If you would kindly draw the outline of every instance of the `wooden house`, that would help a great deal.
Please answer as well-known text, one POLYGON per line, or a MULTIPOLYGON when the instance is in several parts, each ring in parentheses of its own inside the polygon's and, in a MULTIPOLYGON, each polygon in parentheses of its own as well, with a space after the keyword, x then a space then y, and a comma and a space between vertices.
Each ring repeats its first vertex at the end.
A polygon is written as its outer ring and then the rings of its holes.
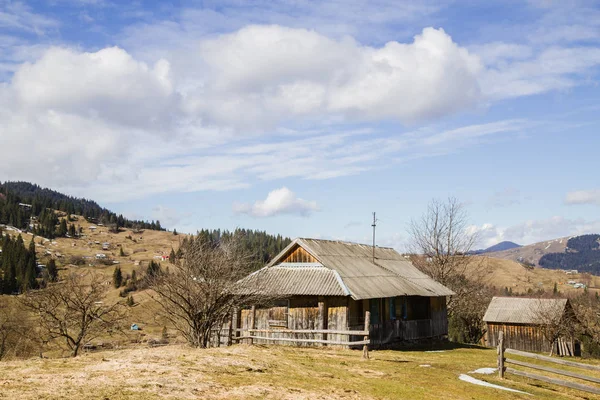
POLYGON ((544 332, 548 331, 547 326, 551 324, 555 325, 564 324, 574 320, 574 311, 568 299, 550 299, 507 297, 494 297, 490 303, 483 319, 487 327, 486 339, 488 347, 497 347, 499 331, 504 331, 504 342, 506 347, 517 350, 532 352, 543 352, 550 353, 551 349, 555 354, 564 355, 578 355, 580 346, 570 337, 562 337, 553 344, 545 337, 544 332))
MULTIPOLYGON (((370 310, 370 342, 372 346, 391 345, 403 342, 446 337, 448 328, 446 298, 455 293, 418 270, 410 261, 391 248, 376 247, 348 242, 298 238, 289 245, 266 266, 241 281, 242 287, 251 288, 261 287, 265 292, 274 294, 281 300, 272 307, 240 310, 233 325, 241 328, 242 332, 251 328, 267 330, 322 330, 345 331, 363 330, 365 325, 365 312, 370 310)), ((328 340, 343 342, 356 340, 351 336, 328 334, 328 340)))

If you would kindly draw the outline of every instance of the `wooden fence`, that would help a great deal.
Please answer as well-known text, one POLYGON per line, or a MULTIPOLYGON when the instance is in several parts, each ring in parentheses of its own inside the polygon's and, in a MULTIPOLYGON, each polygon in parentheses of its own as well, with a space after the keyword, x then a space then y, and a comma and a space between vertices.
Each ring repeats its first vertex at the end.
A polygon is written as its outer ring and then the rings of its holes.
POLYGON ((251 314, 250 323, 250 328, 240 329, 236 326, 229 327, 229 339, 225 342, 228 344, 235 342, 244 342, 250 344, 265 342, 279 342, 290 343, 295 345, 308 344, 334 345, 351 346, 363 346, 363 358, 369 359, 368 348, 370 341, 369 337, 370 319, 370 311, 365 312, 365 324, 363 330, 340 330, 318 329, 255 329, 255 322, 254 313, 251 314), (329 340, 327 335, 339 335, 348 337, 348 341, 340 340, 329 340), (363 340, 351 340, 351 336, 361 336, 363 340))
POLYGON ((600 394, 600 388, 571 381, 546 376, 507 367, 506 364, 523 367, 569 377, 589 382, 600 384, 600 378, 585 375, 567 370, 531 363, 505 357, 506 354, 529 358, 561 365, 571 367, 595 371, 600 371, 600 366, 574 362, 522 351, 512 349, 504 347, 504 332, 500 331, 498 337, 498 370, 499 376, 502 380, 506 373, 561 386, 596 394, 600 394))
POLYGON ((371 325, 371 343, 376 346, 379 345, 391 344, 396 342, 416 340, 427 338, 441 337, 447 334, 447 320, 444 315, 444 318, 436 318, 421 320, 393 320, 371 325))

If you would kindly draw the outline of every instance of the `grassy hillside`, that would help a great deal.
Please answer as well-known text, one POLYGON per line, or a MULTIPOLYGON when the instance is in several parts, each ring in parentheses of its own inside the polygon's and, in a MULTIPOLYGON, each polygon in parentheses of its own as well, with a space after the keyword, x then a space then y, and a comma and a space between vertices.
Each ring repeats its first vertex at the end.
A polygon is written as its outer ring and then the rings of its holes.
MULTIPOLYGON (((202 350, 179 346, 117 350, 85 354, 75 359, 33 359, 0 363, 0 397, 26 399, 84 398, 89 399, 148 399, 159 398, 182 399, 202 398, 207 399, 433 399, 530 399, 530 395, 507 392, 463 382, 457 377, 478 368, 495 366, 496 354, 494 349, 466 348, 447 349, 437 352, 409 351, 372 351, 370 360, 362 360, 360 351, 236 345, 231 347, 202 350)), ((539 399, 579 399, 582 393, 512 377, 501 382, 494 376, 473 375, 477 378, 527 392, 539 399)))
POLYGON ((566 237, 537 243, 507 250, 487 253, 486 256, 497 258, 506 259, 519 262, 519 261, 523 261, 531 263, 534 265, 539 266, 539 260, 543 255, 551 253, 559 253, 564 252, 568 241, 570 237, 566 237))
POLYGON ((594 276, 587 274, 567 274, 561 271, 545 269, 540 267, 527 268, 520 263, 511 260, 489 257, 477 256, 475 264, 481 264, 484 271, 484 283, 489 286, 494 286, 499 289, 510 288, 513 293, 526 293, 530 290, 534 292, 543 289, 547 292, 552 293, 555 282, 557 285, 557 289, 564 294, 572 294, 581 293, 584 289, 576 289, 567 282, 571 281, 580 282, 587 285, 591 294, 600 290, 600 277, 594 276))

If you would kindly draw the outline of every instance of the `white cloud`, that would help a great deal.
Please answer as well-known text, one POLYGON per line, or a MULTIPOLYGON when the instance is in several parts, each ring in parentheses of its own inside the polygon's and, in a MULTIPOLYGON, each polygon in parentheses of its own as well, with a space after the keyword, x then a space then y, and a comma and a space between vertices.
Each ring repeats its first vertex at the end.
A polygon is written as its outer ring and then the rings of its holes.
POLYGON ((240 122, 246 126, 250 123, 268 124, 300 116, 314 116, 330 114, 366 119, 390 118, 410 122, 439 117, 471 106, 481 97, 477 78, 482 66, 478 58, 459 46, 441 29, 427 28, 409 44, 390 42, 380 48, 361 46, 350 38, 335 40, 310 30, 286 28, 279 26, 249 26, 238 31, 200 42, 200 51, 210 76, 194 94, 190 93, 189 110, 200 113, 210 121, 221 124, 240 122), (234 112, 244 108, 244 118, 234 112), (211 102, 216 98, 218 103, 211 102))
POLYGON ((9 30, 23 31, 43 35, 47 30, 55 29, 60 25, 57 21, 51 18, 32 12, 30 8, 21 2, 1 1, 0 4, 0 27, 9 30))
POLYGON ((593 190, 587 190, 573 191, 566 194, 565 203, 569 205, 582 204, 591 204, 600 205, 600 189, 593 190))
POLYGON ((308 201, 297 197, 295 193, 283 186, 282 188, 270 191, 265 200, 256 201, 253 205, 245 203, 235 203, 232 210, 236 213, 241 213, 250 215, 254 217, 270 217, 283 214, 293 214, 303 216, 307 216, 320 209, 315 201, 308 201))
POLYGON ((151 218, 154 220, 160 221, 162 227, 167 227, 165 228, 171 229, 183 222, 191 216, 191 213, 182 213, 176 209, 168 207, 162 205, 158 205, 152 209, 151 218))
MULTIPOLYGON (((154 193, 236 189, 250 186, 254 181, 291 178, 328 179, 384 168, 412 159, 446 154, 522 131, 532 123, 522 120, 508 120, 450 128, 425 126, 408 132, 400 126, 384 133, 374 128, 358 129, 352 124, 393 119, 402 123, 435 121, 438 117, 474 107, 481 98, 479 82, 483 72, 479 58, 457 44, 441 29, 426 28, 409 43, 390 42, 382 46, 365 46, 348 37, 332 38, 311 30, 270 26, 249 26, 232 33, 215 35, 178 48, 182 51, 164 52, 153 63, 145 62, 117 46, 89 53, 70 48, 31 49, 15 59, 28 61, 18 66, 11 81, 0 86, 0 147, 4 150, 0 176, 33 181, 106 202, 144 197, 154 193), (281 154, 286 154, 286 168, 281 168, 281 154)), ((567 73, 573 69, 553 67, 567 73)))
POLYGON ((169 70, 169 63, 165 60, 159 60, 152 69, 144 63, 135 60, 124 50, 112 46, 93 53, 81 53, 70 49, 60 48, 49 48, 36 63, 25 63, 15 72, 11 86, 13 99, 18 102, 19 106, 27 110, 50 110, 119 123, 126 126, 141 127, 151 130, 153 126, 163 125, 176 100, 173 95, 173 88, 169 70))
POLYGON ((579 235, 600 232, 600 220, 569 219, 561 216, 555 216, 550 218, 538 220, 530 220, 507 227, 503 227, 487 223, 480 226, 473 226, 469 227, 469 231, 478 235, 479 241, 476 246, 478 248, 486 248, 502 241, 512 241, 519 244, 524 245, 540 242, 573 235, 579 235))
POLYGON ((513 62, 501 62, 491 65, 482 75, 480 79, 482 90, 486 97, 492 100, 533 95, 554 90, 564 90, 578 85, 587 80, 589 73, 600 64, 600 48, 590 47, 549 47, 535 53, 533 57, 517 60, 513 62))

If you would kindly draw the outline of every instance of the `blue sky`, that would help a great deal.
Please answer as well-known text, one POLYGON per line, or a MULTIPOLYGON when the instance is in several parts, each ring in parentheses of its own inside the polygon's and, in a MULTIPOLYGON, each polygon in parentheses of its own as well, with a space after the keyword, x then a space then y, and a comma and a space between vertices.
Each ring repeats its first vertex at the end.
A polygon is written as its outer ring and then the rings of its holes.
POLYGON ((597 133, 599 124, 600 8, 596 2, 528 1, 329 1, 235 1, 119 2, 99 0, 0 1, 0 116, 1 180, 26 180, 91 199, 133 218, 160 219, 163 225, 190 233, 202 228, 253 228, 286 235, 369 241, 371 211, 378 212, 378 243, 402 249, 407 241, 407 223, 423 214, 430 199, 454 196, 465 204, 481 248, 505 239, 525 244, 563 236, 600 231, 600 187, 596 162, 600 141, 597 133))

